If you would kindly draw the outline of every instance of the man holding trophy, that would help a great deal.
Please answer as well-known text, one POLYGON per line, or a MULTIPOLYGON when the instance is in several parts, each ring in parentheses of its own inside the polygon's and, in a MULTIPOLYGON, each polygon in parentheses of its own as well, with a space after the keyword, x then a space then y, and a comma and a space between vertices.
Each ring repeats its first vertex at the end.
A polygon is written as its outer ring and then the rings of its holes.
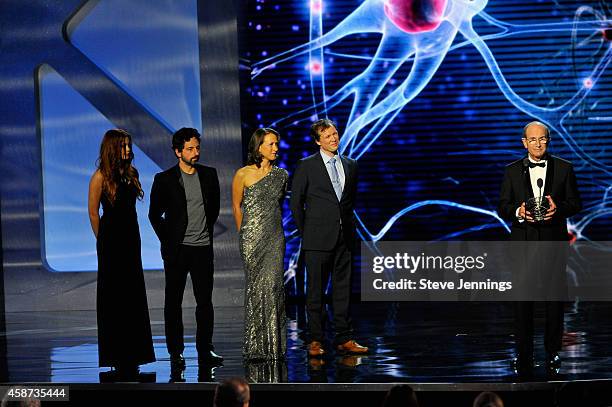
MULTIPOLYGON (((581 211, 581 201, 579 196, 572 163, 546 153, 551 141, 549 128, 539 121, 527 123, 523 130, 522 144, 527 151, 527 156, 510 164, 506 167, 501 189, 498 212, 502 218, 512 222, 510 240, 515 241, 540 242, 566 242, 570 240, 567 227, 567 219, 581 211)), ((565 272, 568 253, 555 252, 548 255, 526 256, 528 279, 539 274, 539 282, 545 285, 555 285, 551 291, 555 293, 545 303, 546 324, 545 333, 546 367, 555 372, 560 366, 559 352, 561 348, 563 329, 563 304, 558 297, 563 287, 567 288, 565 272)), ((515 336, 517 351, 515 367, 519 373, 528 373, 533 366, 534 302, 522 298, 515 306, 515 336)), ((539 291, 537 297, 542 299, 542 291, 539 291)), ((530 246, 544 247, 537 243, 530 246)))

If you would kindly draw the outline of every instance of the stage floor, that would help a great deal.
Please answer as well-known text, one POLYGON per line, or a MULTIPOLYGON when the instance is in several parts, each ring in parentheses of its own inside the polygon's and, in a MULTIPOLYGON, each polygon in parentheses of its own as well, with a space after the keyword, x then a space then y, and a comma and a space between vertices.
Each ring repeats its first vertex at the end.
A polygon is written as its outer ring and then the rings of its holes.
MULTIPOLYGON (((185 382, 216 381, 233 376, 246 376, 254 382, 315 383, 389 383, 396 382, 444 384, 493 383, 497 389, 521 380, 512 372, 511 363, 514 353, 512 335, 512 310, 510 304, 489 303, 359 303, 353 305, 353 317, 357 340, 372 350, 366 357, 341 357, 331 353, 321 361, 309 360, 305 351, 304 326, 304 310, 302 305, 288 305, 288 354, 285 364, 244 364, 241 353, 243 308, 239 307, 216 307, 214 340, 217 352, 225 358, 224 365, 214 369, 198 368, 194 340, 194 309, 184 308, 187 366, 184 376, 185 382)), ((7 344, 6 359, 9 382, 97 383, 102 370, 97 365, 96 314, 92 311, 70 311, 35 313, 7 313, 7 344)), ((542 310, 538 308, 536 324, 536 357, 538 365, 530 382, 546 383, 602 379, 612 379, 612 361, 609 350, 612 334, 611 303, 576 303, 567 305, 562 356, 563 364, 558 375, 547 374, 541 362, 544 356, 542 310)), ((171 382, 169 360, 165 345, 162 310, 150 310, 157 362, 142 366, 143 371, 156 372, 158 384, 171 382)))

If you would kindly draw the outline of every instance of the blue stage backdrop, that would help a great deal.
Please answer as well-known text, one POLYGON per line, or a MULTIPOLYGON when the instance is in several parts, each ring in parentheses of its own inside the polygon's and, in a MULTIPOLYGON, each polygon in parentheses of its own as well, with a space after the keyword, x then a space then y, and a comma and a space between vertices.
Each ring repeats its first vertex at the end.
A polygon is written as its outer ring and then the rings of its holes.
MULTIPOLYGON (((363 240, 501 239, 509 229, 495 214, 503 166, 524 154, 520 141, 522 125, 537 118, 552 127, 552 152, 574 162, 586 208, 569 223, 575 238, 609 240, 610 223, 612 89, 612 9, 603 1, 364 0, 169 1, 68 0, 56 3, 12 0, 0 12, 1 51, 4 58, 0 68, 0 151, 3 248, 8 309, 45 308, 79 304, 84 297, 92 307, 96 265, 93 235, 89 229, 86 206, 87 187, 103 132, 110 127, 124 127, 134 135, 136 160, 147 194, 154 173, 175 163, 168 145, 170 134, 180 126, 193 126, 204 131, 204 161, 220 169, 223 206, 217 241, 219 281, 231 276, 239 287, 241 272, 230 208, 230 185, 233 172, 241 165, 235 32, 237 5, 241 5, 242 114, 243 140, 258 126, 276 126, 283 135, 281 165, 292 173, 297 160, 317 150, 307 131, 314 119, 327 116, 338 122, 343 152, 359 161, 361 178, 356 215, 363 240), (34 290, 55 294, 34 302, 20 294, 34 290)), ((286 280, 293 294, 303 292, 294 227, 285 207, 288 244, 286 280)), ((138 204, 145 268, 161 269, 157 241, 145 217, 148 198, 138 204)), ((161 292, 164 283, 159 276, 156 289, 161 292)))
POLYGON ((195 127, 203 133, 201 162, 217 168, 221 184, 222 211, 215 232, 218 290, 221 303, 241 304, 242 276, 230 206, 230 186, 233 173, 242 164, 239 103, 237 31, 237 2, 222 0, 89 0, 68 0, 60 2, 9 0, 0 11, 0 53, 4 56, 0 68, 0 180, 0 194, 7 310, 91 309, 95 306, 96 257, 95 240, 89 224, 87 209, 88 183, 94 171, 103 134, 110 128, 122 127, 133 135, 135 159, 145 193, 144 200, 137 202, 144 269, 153 271, 147 274, 150 305, 157 308, 163 301, 163 273, 155 273, 162 268, 158 241, 147 219, 150 189, 154 174, 177 163, 171 147, 171 134, 180 127, 195 127))
MULTIPOLYGON (((356 212, 360 234, 365 241, 394 240, 506 239, 510 228, 495 214, 504 166, 526 154, 520 139, 523 125, 537 119, 552 128, 551 152, 574 163, 585 209, 568 223, 572 235, 578 239, 609 240, 611 223, 612 151, 612 9, 606 1, 406 0, 260 0, 251 2, 242 18, 242 57, 252 69, 248 78, 243 74, 243 129, 267 126, 279 129, 283 138, 280 165, 292 172, 297 160, 317 150, 307 131, 315 119, 328 117, 336 121, 342 135, 341 152, 359 161, 360 173, 359 200, 356 212)), ((298 241, 292 239, 287 256, 287 279, 299 293, 304 283, 292 279, 298 241)), ((294 230, 291 220, 287 219, 287 235, 294 230)))

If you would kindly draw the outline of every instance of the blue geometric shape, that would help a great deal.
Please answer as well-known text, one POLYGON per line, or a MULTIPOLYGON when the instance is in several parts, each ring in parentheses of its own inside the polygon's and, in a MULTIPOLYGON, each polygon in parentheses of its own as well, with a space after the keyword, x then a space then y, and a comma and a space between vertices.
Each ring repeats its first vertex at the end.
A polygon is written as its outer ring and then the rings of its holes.
POLYGON ((173 131, 182 127, 192 127, 201 130, 201 116, 197 0, 137 0, 133 1, 105 0, 99 2, 85 17, 72 32, 70 38, 71 43, 103 70, 120 86, 169 129, 173 131))
MULTIPOLYGON (((39 72, 39 86, 42 170, 43 221, 42 258, 48 269, 59 272, 70 271, 97 271, 97 262, 95 240, 89 221, 87 205, 89 181, 94 171, 102 137, 107 130, 115 127, 66 82, 63 78, 49 67, 44 65, 39 72)), ((139 170, 141 183, 145 193, 145 199, 136 203, 142 242, 143 268, 148 269, 162 269, 158 241, 147 218, 148 208, 148 196, 155 173, 161 170, 136 145, 132 145, 135 157, 134 164, 139 170)))

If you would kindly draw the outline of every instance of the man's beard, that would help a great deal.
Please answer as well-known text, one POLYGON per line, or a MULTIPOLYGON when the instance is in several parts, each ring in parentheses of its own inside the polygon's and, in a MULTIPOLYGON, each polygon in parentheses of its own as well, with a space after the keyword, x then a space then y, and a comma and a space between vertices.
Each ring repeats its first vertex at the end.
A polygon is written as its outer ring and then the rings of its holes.
POLYGON ((193 166, 194 166, 197 161, 198 161, 199 157, 199 156, 194 157, 191 161, 186 159, 185 158, 181 156, 181 161, 183 161, 186 165, 193 166))

